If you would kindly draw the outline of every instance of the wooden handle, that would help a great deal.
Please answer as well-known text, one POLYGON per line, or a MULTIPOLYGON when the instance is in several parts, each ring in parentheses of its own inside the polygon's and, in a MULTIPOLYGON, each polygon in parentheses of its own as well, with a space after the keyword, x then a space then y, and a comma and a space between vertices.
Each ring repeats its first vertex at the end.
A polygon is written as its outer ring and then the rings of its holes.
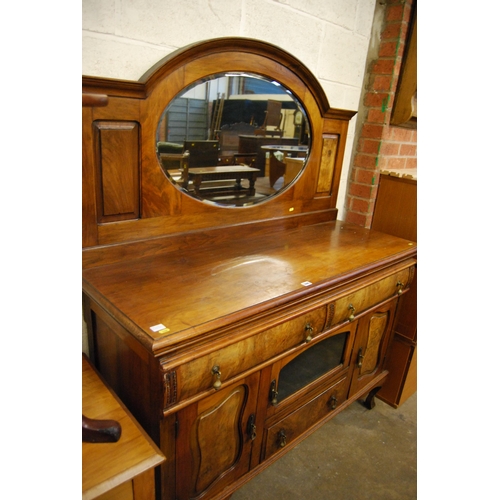
POLYGON ((121 436, 121 426, 118 421, 110 420, 105 420, 91 419, 83 415, 82 416, 82 442, 99 443, 104 443, 117 442, 121 436))

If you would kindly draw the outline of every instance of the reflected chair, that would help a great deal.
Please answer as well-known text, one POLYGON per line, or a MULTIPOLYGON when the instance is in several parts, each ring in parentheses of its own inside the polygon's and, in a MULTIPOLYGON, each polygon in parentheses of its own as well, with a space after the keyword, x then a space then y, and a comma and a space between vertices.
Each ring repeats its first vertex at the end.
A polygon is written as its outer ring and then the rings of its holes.
POLYGON ((283 115, 281 111, 282 107, 282 103, 280 101, 272 100, 268 100, 267 107, 265 114, 264 122, 262 126, 255 130, 255 135, 267 135, 281 137, 283 136, 282 124, 283 120, 283 115), (268 129, 268 127, 274 127, 274 129, 268 129))

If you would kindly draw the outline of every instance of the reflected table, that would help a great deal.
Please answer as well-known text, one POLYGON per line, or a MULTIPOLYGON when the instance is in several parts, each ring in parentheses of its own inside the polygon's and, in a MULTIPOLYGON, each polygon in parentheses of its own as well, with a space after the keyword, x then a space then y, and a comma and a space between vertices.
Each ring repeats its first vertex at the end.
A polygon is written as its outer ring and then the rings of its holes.
POLYGON ((202 195, 223 193, 226 194, 243 194, 251 196, 255 195, 255 182, 259 173, 259 169, 242 165, 218 166, 211 167, 189 168, 187 171, 187 176, 185 186, 187 189, 187 184, 192 180, 194 192, 197 196, 201 197, 202 195), (235 180, 234 184, 230 185, 225 184, 218 186, 213 185, 214 181, 224 181, 227 180, 235 180), (250 187, 246 188, 241 185, 241 179, 247 179, 250 187), (209 182, 213 184, 203 187, 202 185, 209 182))

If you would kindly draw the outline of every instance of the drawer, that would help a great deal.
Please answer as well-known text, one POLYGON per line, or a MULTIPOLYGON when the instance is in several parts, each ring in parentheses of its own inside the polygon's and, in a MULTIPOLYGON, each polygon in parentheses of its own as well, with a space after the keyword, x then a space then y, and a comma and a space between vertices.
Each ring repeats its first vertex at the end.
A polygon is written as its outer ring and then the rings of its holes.
POLYGON ((237 375, 271 360, 277 356, 304 342, 311 331, 316 334, 322 331, 325 326, 327 306, 325 305, 311 311, 228 346, 213 351, 180 365, 172 370, 168 368, 168 359, 164 363, 164 380, 166 381, 164 403, 164 410, 185 399, 212 388, 220 381, 222 387, 237 375), (214 371, 214 367, 218 367, 219 374, 214 371))
POLYGON ((348 320, 353 320, 364 311, 387 299, 398 295, 399 290, 405 289, 411 281, 413 272, 413 268, 407 268, 363 288, 338 299, 330 305, 330 313, 327 322, 328 328, 348 320))
POLYGON ((306 404, 300 407, 289 415, 268 428, 266 437, 265 454, 266 459, 295 440, 312 426, 321 420, 333 411, 346 400, 348 388, 348 378, 344 376, 327 389, 314 398, 306 404))

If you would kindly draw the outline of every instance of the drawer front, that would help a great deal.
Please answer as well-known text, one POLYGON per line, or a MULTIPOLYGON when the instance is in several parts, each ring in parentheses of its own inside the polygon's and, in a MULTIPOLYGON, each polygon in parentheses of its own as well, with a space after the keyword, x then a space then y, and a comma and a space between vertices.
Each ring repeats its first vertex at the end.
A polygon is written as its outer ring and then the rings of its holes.
POLYGON ((169 370, 167 365, 164 373, 165 387, 164 410, 185 399, 212 388, 224 387, 232 378, 243 372, 268 361, 305 341, 310 332, 316 334, 322 331, 325 324, 327 307, 325 305, 260 333, 182 364, 173 370, 169 370))
POLYGON ((296 410, 285 418, 270 427, 267 432, 265 454, 266 459, 296 439, 303 433, 316 423, 333 411, 346 400, 348 387, 348 377, 343 377, 325 391, 321 393, 309 402, 296 410))
POLYGON ((387 299, 398 295, 399 290, 405 289, 411 281, 413 270, 408 268, 386 278, 382 279, 355 292, 349 294, 333 302, 330 308, 330 313, 327 322, 328 328, 348 320, 353 320, 364 311, 387 299))

